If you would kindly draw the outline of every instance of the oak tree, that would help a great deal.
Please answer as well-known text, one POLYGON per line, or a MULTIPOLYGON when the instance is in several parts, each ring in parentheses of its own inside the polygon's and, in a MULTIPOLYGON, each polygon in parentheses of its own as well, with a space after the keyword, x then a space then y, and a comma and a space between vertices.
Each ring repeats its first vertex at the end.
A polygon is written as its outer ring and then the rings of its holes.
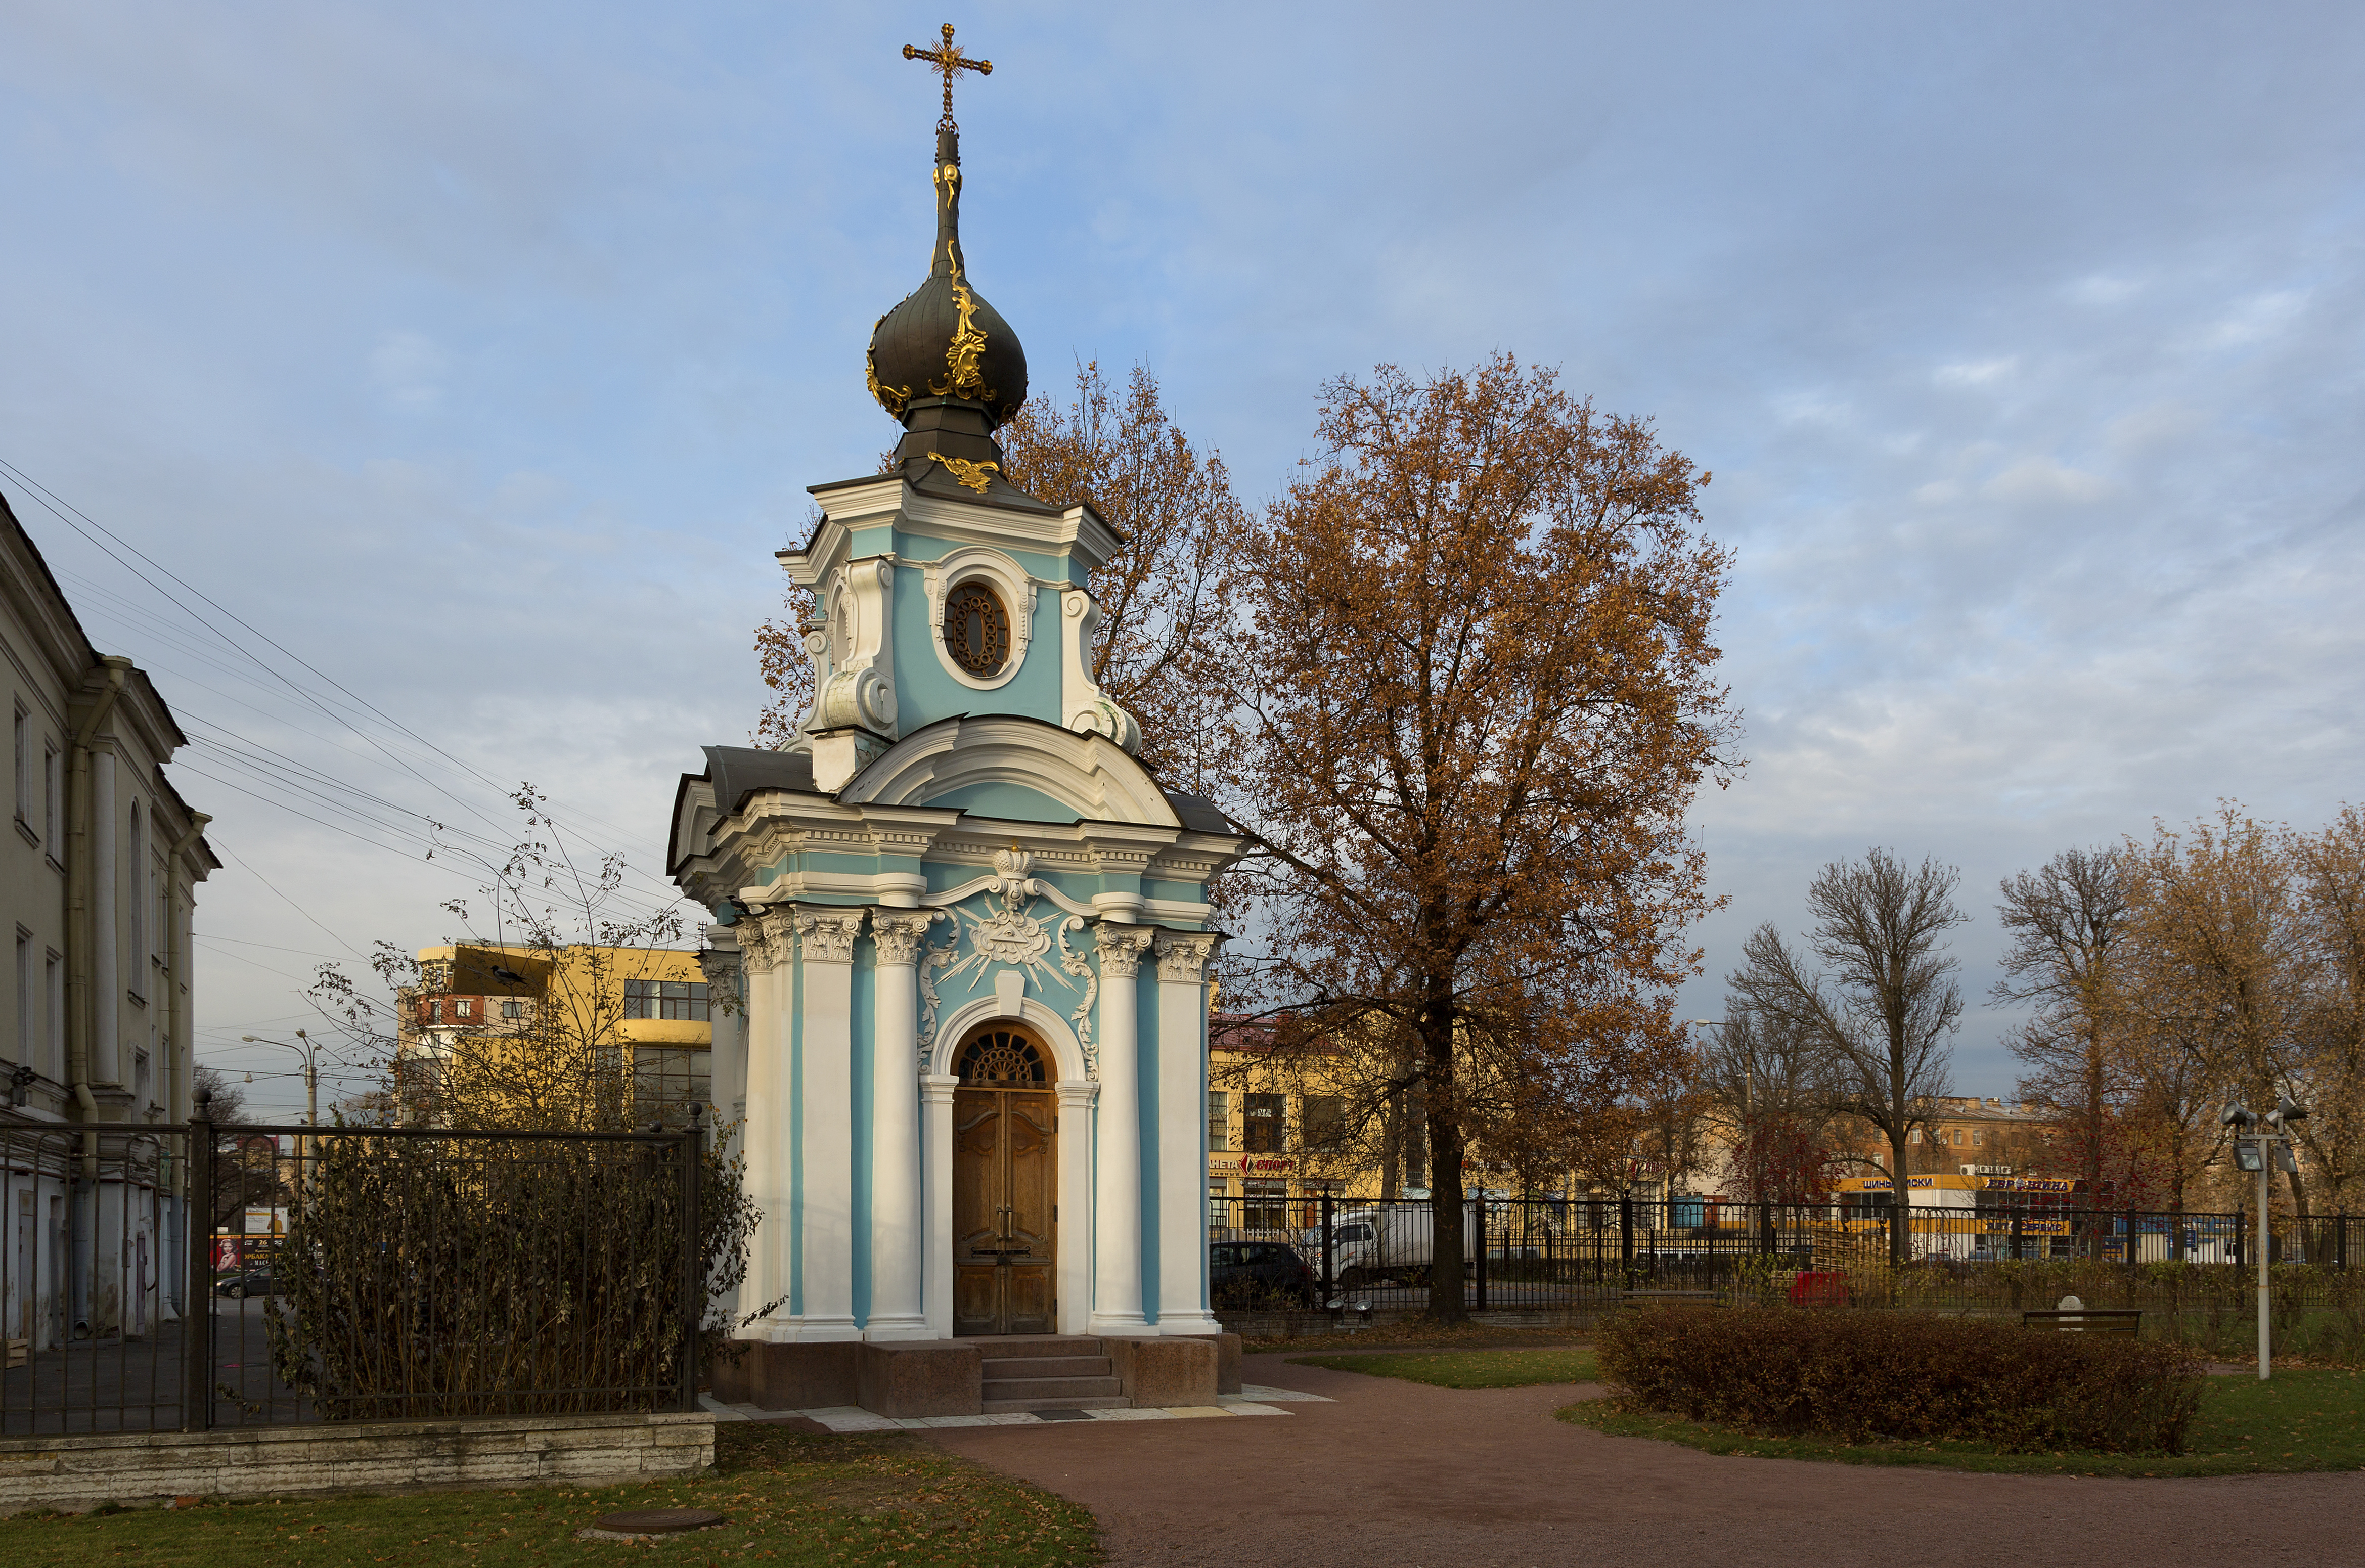
POLYGON ((1321 451, 1260 519, 1243 525, 1226 583, 1238 606, 1204 671, 1219 685, 1225 769, 1208 774, 1210 790, 1252 841, 1243 872, 1263 918, 1227 969, 1227 987, 1275 1017, 1277 1052, 1368 1036, 1395 1072, 1342 1087, 1341 1121, 1364 1126, 1418 1103, 1436 1223, 1429 1313, 1463 1318, 1464 1159, 1474 1144, 1508 1144, 1541 1104, 1600 1108, 1682 1053, 1672 990, 1698 963, 1683 928, 1713 905, 1685 815, 1702 779, 1728 774, 1736 724, 1716 675, 1711 618, 1731 562, 1701 532, 1698 498, 1709 476, 1638 420, 1603 414, 1560 388, 1555 375, 1499 353, 1474 368, 1417 378, 1391 365, 1328 385, 1317 427, 1321 451))

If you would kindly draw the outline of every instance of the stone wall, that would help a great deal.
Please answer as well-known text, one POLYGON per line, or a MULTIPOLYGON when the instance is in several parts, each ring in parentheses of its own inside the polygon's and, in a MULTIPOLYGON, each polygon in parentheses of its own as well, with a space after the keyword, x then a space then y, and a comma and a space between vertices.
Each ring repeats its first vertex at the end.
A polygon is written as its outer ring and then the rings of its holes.
POLYGON ((0 1439, 0 1516, 45 1509, 76 1513, 108 1503, 135 1506, 183 1497, 231 1498, 557 1484, 602 1484, 699 1474, 713 1463, 713 1417, 701 1413, 560 1416, 269 1427, 193 1433, 166 1432, 0 1439))

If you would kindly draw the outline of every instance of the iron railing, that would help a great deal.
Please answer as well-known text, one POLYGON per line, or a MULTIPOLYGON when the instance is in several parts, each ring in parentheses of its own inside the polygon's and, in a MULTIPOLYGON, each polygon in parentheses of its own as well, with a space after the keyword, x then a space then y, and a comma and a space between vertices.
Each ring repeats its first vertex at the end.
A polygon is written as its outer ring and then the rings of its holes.
POLYGON ((321 1420, 696 1407, 700 1334, 709 1307, 700 1232, 704 1130, 541 1134, 395 1127, 214 1126, 200 1116, 183 1126, 0 1126, 0 1207, 14 1227, 0 1237, 0 1320, 6 1327, 7 1366, 0 1374, 0 1435, 161 1430, 321 1420))
MULTIPOLYGON (((1463 1203, 1463 1304, 1472 1310, 1596 1310, 1639 1299, 1798 1300, 1859 1305, 2001 1312, 2048 1306, 2071 1293, 2089 1305, 2144 1307, 2164 1333, 2208 1339, 2255 1305, 2258 1227, 2253 1215, 2072 1208, 2038 1200, 1895 1212, 1884 1203, 1750 1204, 1699 1197, 1539 1199, 1490 1194, 1463 1203)), ((1216 1307, 1235 1312, 1330 1305, 1418 1310, 1431 1299, 1434 1207, 1428 1200, 1379 1200, 1334 1195, 1207 1198, 1216 1307), (1287 1248, 1304 1271, 1297 1276, 1273 1249, 1287 1248)), ((2365 1215, 2275 1215, 2267 1238, 2277 1308, 2292 1333, 2365 1336, 2365 1270, 2349 1271, 2351 1258, 2365 1263, 2365 1215)))

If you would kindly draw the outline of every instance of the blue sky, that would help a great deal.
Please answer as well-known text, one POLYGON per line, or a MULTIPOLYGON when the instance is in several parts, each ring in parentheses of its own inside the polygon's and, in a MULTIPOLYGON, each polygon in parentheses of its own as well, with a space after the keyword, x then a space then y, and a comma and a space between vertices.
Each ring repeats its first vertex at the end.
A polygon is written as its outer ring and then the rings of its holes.
MULTIPOLYGON (((2349 6, 1236 6, 67 4, 18 0, 0 18, 0 455, 480 777, 387 755, 207 638, 4 480, 104 646, 137 656, 184 711, 413 811, 499 821, 491 779, 534 778, 579 833, 656 872, 673 783, 703 742, 743 739, 760 700, 748 632, 778 601, 772 551, 802 524, 805 485, 865 471, 893 431, 861 389, 867 330, 925 271, 935 78, 897 55, 948 18, 997 71, 960 89, 971 274, 1027 343, 1037 389, 1057 389, 1074 357, 1150 364, 1185 429, 1222 451, 1252 503, 1307 452, 1318 382, 1376 364, 1464 364, 1499 346, 1542 364, 1714 469, 1709 528, 1740 552, 1722 636, 1751 767, 1698 813, 1727 910, 1700 928, 1708 969, 1686 1011, 1713 1014, 1742 935, 1763 918, 1795 925, 1804 882, 1823 861, 1878 843, 1961 865, 1973 923, 1956 945, 1975 1000, 1993 977, 1995 880, 2053 852, 2210 811, 2221 797, 2310 824, 2359 792, 2360 495, 2365 12, 2349 6)), ((198 778, 247 778, 197 747, 179 778, 233 862, 202 895, 198 1014, 208 1054, 242 1071, 236 1036, 297 1026, 290 980, 324 952, 437 940, 457 877, 198 778)), ((2000 1016, 1975 1009, 1956 1050, 1963 1091, 2008 1092, 2000 1016)))

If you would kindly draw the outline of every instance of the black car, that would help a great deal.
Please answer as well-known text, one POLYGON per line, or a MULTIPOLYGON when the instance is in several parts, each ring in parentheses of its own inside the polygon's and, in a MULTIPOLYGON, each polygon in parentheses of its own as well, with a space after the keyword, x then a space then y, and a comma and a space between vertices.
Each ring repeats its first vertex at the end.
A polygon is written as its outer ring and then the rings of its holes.
POLYGON ((281 1294, 268 1268, 252 1268, 217 1277, 215 1294, 235 1299, 281 1294))
POLYGON ((1292 1306, 1310 1308, 1317 1304, 1318 1291, 1316 1272, 1295 1248, 1287 1242, 1213 1242, 1210 1247, 1211 1294, 1217 1307, 1250 1309, 1292 1306))

